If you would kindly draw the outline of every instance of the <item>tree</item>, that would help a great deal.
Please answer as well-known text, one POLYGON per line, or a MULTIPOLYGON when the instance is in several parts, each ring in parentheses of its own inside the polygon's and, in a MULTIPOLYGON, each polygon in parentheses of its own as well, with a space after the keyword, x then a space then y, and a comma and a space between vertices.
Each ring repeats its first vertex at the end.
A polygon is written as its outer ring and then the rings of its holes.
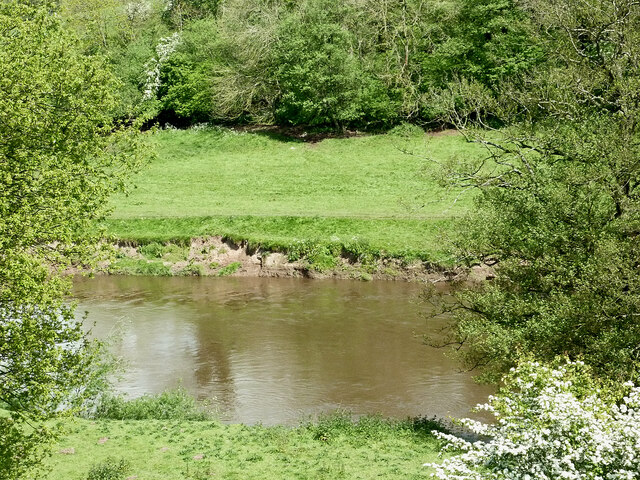
POLYGON ((74 320, 73 308, 64 302, 70 286, 62 274, 72 260, 88 260, 92 242, 87 236, 93 221, 105 211, 105 200, 110 193, 122 188, 125 173, 139 160, 139 142, 132 130, 112 123, 112 115, 116 102, 114 80, 99 59, 82 56, 71 38, 63 31, 54 9, 49 5, 38 7, 15 1, 0 2, 0 410, 0 479, 19 479, 44 453, 42 445, 53 433, 42 421, 57 413, 62 405, 69 406, 73 393, 81 391, 91 361, 81 324, 74 320))
POLYGON ((480 261, 495 263, 497 280, 460 294, 450 341, 465 347, 458 350, 467 367, 485 367, 485 379, 496 380, 525 352, 545 361, 561 354, 590 363, 597 374, 621 380, 635 378, 640 360, 640 242, 640 4, 635 0, 587 2, 579 1, 530 0, 524 3, 548 60, 520 81, 502 84, 499 99, 483 95, 478 87, 460 88, 483 107, 477 111, 493 112, 513 123, 509 129, 475 135, 470 127, 486 127, 480 114, 474 126, 451 105, 452 117, 469 136, 486 147, 487 155, 484 161, 450 171, 458 184, 479 188, 476 209, 465 226, 464 240, 457 242, 458 254, 469 263, 480 261))
POLYGON ((185 119, 190 123, 210 121, 214 114, 214 74, 216 67, 220 62, 218 53, 219 41, 215 22, 210 19, 193 21, 183 30, 175 52, 170 55, 161 69, 160 87, 157 91, 165 118, 172 116, 179 120, 185 119))
POLYGON ((389 96, 383 84, 372 73, 367 71, 357 52, 355 37, 345 24, 347 18, 355 16, 351 5, 336 6, 334 2, 318 0, 304 2, 280 23, 278 41, 275 46, 276 78, 281 94, 276 106, 276 120, 283 123, 327 126, 342 129, 350 125, 388 125, 395 120, 397 107, 389 96))
MULTIPOLYGON (((283 1, 261 0, 228 0, 220 10, 216 24, 218 35, 211 35, 217 40, 215 48, 206 48, 208 56, 207 63, 212 66, 209 73, 213 108, 211 115, 215 120, 226 122, 231 121, 235 122, 272 123, 274 106, 278 91, 274 76, 273 50, 277 37, 277 30, 283 1)), ((206 43, 211 46, 212 40, 206 43)))
POLYGON ((456 3, 448 19, 443 24, 428 55, 423 57, 424 74, 427 82, 436 87, 440 87, 458 77, 474 79, 489 87, 499 88, 499 84, 510 77, 527 71, 540 60, 541 52, 534 37, 530 31, 531 22, 521 4, 512 0, 470 0, 456 3))
POLYGON ((209 16, 214 17, 218 11, 220 0, 173 0, 167 3, 162 17, 171 25, 176 27, 181 31, 184 27, 186 21, 205 18, 209 16))

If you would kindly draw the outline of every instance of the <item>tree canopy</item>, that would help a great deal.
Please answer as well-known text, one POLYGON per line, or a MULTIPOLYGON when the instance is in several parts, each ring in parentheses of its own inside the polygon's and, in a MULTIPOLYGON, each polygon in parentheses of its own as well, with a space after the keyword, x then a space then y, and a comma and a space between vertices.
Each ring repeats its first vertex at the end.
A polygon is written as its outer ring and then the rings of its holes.
POLYGON ((85 349, 87 343, 80 324, 74 320, 73 308, 64 302, 69 286, 61 275, 71 259, 86 260, 93 244, 87 239, 90 223, 104 213, 107 195, 122 187, 123 176, 138 160, 138 141, 130 129, 113 123, 116 81, 99 58, 82 55, 73 39, 64 32, 57 16, 49 6, 36 7, 15 1, 0 2, 0 407, 7 413, 0 415, 0 479, 17 479, 41 452, 39 445, 51 432, 39 422, 70 401, 70 393, 82 387, 90 358, 85 349))
POLYGON ((466 91, 484 105, 484 111, 508 120, 509 128, 488 133, 481 114, 474 126, 485 129, 480 133, 467 130, 470 136, 486 146, 487 157, 481 162, 451 170, 456 183, 480 188, 476 211, 464 226, 464 240, 458 241, 459 255, 471 262, 482 260, 494 263, 497 275, 493 282, 463 294, 457 307, 457 320, 453 333, 454 340, 466 346, 459 351, 468 367, 483 366, 489 379, 496 379, 515 363, 521 353, 532 353, 537 359, 550 360, 559 354, 586 361, 601 376, 619 380, 632 379, 637 374, 640 357, 640 277, 639 273, 640 177, 640 5, 633 0, 587 3, 574 0, 560 3, 544 0, 527 1, 530 16, 535 22, 539 41, 549 57, 521 82, 504 82, 499 99, 482 97, 471 87, 466 91))
POLYGON ((406 121, 442 126, 446 118, 433 97, 459 78, 471 78, 493 91, 501 79, 521 76, 541 60, 541 50, 530 33, 530 19, 519 3, 511 0, 488 0, 429 2, 421 0, 348 0, 342 3, 322 0, 277 0, 139 1, 111 0, 99 4, 61 0, 64 23, 78 32, 88 53, 103 52, 124 84, 120 112, 135 112, 160 121, 183 125, 204 121, 304 125, 326 128, 382 129, 406 121), (176 34, 180 41, 159 68, 160 86, 151 98, 145 94, 145 79, 157 50, 176 34))

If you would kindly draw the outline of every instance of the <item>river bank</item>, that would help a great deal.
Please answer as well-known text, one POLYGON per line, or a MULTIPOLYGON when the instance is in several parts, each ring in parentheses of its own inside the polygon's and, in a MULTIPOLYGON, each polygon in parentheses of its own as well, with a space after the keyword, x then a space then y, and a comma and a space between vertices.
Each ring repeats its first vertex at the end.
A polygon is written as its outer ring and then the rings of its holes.
POLYGON ((133 187, 128 194, 113 196, 111 215, 97 227, 105 241, 116 245, 117 261, 111 263, 110 273, 191 274, 217 275, 221 270, 210 265, 218 263, 222 268, 239 261, 238 274, 277 276, 334 276, 340 278, 386 278, 412 279, 443 275, 455 263, 446 247, 454 233, 454 222, 465 214, 473 199, 472 193, 444 187, 438 180, 439 164, 449 162, 457 156, 472 157, 480 155, 482 151, 458 134, 430 135, 415 127, 365 137, 329 138, 313 143, 290 137, 274 136, 264 131, 242 132, 216 127, 185 130, 165 130, 149 134, 148 139, 157 156, 132 179, 133 187), (226 242, 229 250, 246 250, 242 255, 254 258, 230 261, 193 250, 202 242, 226 242), (165 247, 173 251, 180 250, 180 258, 165 258, 165 247), (137 262, 141 257, 157 263, 150 266, 137 262), (153 256, 150 248, 156 248, 158 256, 153 256))
MULTIPOLYGON (((333 279, 387 280, 431 283, 460 280, 478 281, 493 277, 490 267, 478 266, 468 269, 457 267, 450 268, 413 257, 395 258, 380 252, 351 250, 340 244, 327 245, 309 242, 301 242, 297 250, 281 251, 267 249, 259 245, 253 245, 246 241, 236 242, 220 236, 191 239, 188 243, 156 242, 138 245, 132 242, 123 242, 110 245, 110 259, 102 261, 90 272, 100 274, 169 276, 251 277, 333 279)), ((79 273, 87 270, 77 266, 69 273, 79 273)))

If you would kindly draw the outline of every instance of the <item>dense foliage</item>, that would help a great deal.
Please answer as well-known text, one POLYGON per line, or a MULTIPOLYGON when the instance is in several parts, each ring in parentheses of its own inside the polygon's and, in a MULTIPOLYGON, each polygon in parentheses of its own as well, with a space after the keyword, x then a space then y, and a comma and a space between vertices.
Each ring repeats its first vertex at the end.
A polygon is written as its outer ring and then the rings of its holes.
POLYGON ((449 448, 462 452, 444 460, 441 464, 428 464, 436 469, 435 477, 445 480, 532 480, 579 479, 583 480, 634 479, 640 474, 640 388, 629 384, 625 385, 625 394, 618 403, 603 399, 590 383, 586 367, 580 363, 568 363, 555 368, 544 367, 535 362, 526 362, 510 373, 501 392, 479 408, 494 413, 497 421, 491 425, 468 419, 461 422, 474 433, 486 439, 472 443, 450 434, 435 432, 437 436, 447 441, 449 448))
MULTIPOLYGON (((640 211, 640 8, 636 1, 585 3, 577 0, 560 4, 539 0, 529 2, 530 15, 537 23, 539 41, 554 57, 529 75, 526 82, 503 83, 501 101, 493 101, 468 88, 488 110, 510 120, 510 128, 491 133, 467 133, 487 148, 487 158, 451 172, 459 184, 480 188, 476 213, 464 225, 464 240, 458 242, 459 253, 470 262, 484 260, 495 265, 497 277, 494 282, 461 295, 453 340, 466 345, 460 352, 469 367, 484 366, 489 378, 496 379, 513 364, 521 353, 533 352, 539 360, 550 360, 560 353, 585 360, 601 375, 624 380, 636 378, 640 356, 640 276, 638 271, 640 211)), ((486 127, 481 115, 477 124, 486 127)))
POLYGON ((461 78, 473 79, 496 94, 499 81, 522 76, 541 60, 541 51, 529 31, 529 17, 511 0, 482 0, 429 3, 419 0, 349 0, 343 3, 324 0, 193 0, 171 1, 153 0, 90 2, 61 0, 64 21, 82 36, 87 52, 106 54, 124 85, 120 114, 134 112, 165 123, 190 124, 203 121, 265 123, 341 128, 384 128, 404 120, 441 125, 445 121, 438 97, 461 78), (159 52, 171 37, 178 39, 174 47, 161 62, 159 52), (157 76, 158 88, 148 95, 148 75, 157 76))
POLYGON ((127 130, 112 124, 115 101, 113 94, 114 79, 99 60, 81 55, 74 42, 63 30, 49 8, 32 7, 20 2, 0 2, 0 409, 0 479, 17 479, 42 453, 39 445, 52 434, 41 421, 56 413, 61 405, 67 405, 85 385, 91 358, 81 326, 74 320, 73 309, 63 301, 69 285, 59 276, 72 258, 87 258, 91 246, 84 237, 87 225, 103 211, 106 195, 119 188, 125 168, 135 162, 136 142, 127 130))

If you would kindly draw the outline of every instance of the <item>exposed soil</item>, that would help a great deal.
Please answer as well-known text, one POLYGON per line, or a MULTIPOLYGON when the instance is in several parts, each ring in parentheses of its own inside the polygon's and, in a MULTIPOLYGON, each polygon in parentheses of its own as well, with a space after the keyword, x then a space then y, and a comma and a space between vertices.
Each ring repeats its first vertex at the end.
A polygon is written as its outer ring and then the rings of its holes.
MULTIPOLYGON (((337 264, 333 269, 319 270, 304 259, 292 261, 283 253, 249 249, 246 243, 237 244, 221 237, 194 238, 190 244, 186 258, 175 260, 164 258, 149 260, 142 255, 136 246, 115 246, 115 257, 134 259, 141 262, 160 262, 169 269, 172 275, 231 276, 258 277, 293 277, 321 279, 327 278, 374 280, 416 281, 428 283, 458 280, 481 281, 493 278, 493 270, 486 266, 478 266, 468 270, 459 268, 448 270, 417 260, 409 262, 398 259, 384 259, 365 264, 353 259, 341 257, 337 259, 337 264)), ((113 273, 112 264, 118 260, 101 262, 97 273, 113 273)))

